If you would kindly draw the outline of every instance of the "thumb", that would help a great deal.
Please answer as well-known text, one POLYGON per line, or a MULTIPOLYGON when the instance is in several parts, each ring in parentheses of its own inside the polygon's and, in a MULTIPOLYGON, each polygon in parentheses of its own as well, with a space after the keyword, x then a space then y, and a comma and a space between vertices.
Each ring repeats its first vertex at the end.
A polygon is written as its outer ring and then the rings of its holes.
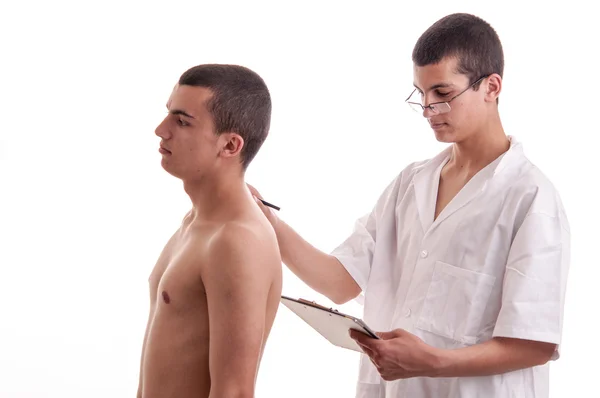
POLYGON ((397 335, 394 331, 391 331, 387 332, 376 332, 376 334, 380 339, 385 340, 393 339, 393 338, 397 337, 397 335))

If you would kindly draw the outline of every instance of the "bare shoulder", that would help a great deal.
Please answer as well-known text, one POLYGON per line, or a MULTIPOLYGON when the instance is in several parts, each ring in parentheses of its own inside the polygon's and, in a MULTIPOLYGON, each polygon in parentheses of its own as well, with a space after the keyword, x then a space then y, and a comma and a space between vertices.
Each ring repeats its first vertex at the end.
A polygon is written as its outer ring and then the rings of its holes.
POLYGON ((264 277, 276 277, 281 271, 281 261, 276 236, 269 223, 256 220, 245 220, 243 221, 232 221, 225 224, 217 230, 208 243, 208 257, 213 269, 217 272, 236 273, 243 275, 258 273, 264 277))

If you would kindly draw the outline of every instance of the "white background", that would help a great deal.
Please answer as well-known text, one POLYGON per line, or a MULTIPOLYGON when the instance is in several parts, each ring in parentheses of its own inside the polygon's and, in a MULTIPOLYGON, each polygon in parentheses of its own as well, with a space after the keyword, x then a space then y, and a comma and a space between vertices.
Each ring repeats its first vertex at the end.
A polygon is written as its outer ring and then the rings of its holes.
MULTIPOLYGON (((282 206, 281 216, 315 246, 329 252, 351 232, 354 220, 369 210, 385 186, 408 163, 433 156, 442 149, 425 122, 403 103, 412 87, 411 49, 421 33, 440 17, 453 12, 474 12, 495 26, 505 49, 506 66, 500 109, 506 131, 522 141, 527 154, 546 174, 561 192, 572 228, 572 265, 568 286, 562 358, 551 366, 551 397, 592 396, 597 390, 598 331, 595 327, 599 300, 597 157, 598 134, 597 63, 591 63, 598 49, 598 35, 589 2, 521 2, 508 5, 497 1, 356 2, 348 1, 257 2, 193 1, 71 1, 2 1, 0 19, 0 397, 134 397, 137 386, 140 351, 148 308, 147 277, 163 245, 190 206, 180 183, 162 170, 154 128, 164 116, 166 100, 181 72, 199 63, 236 63, 250 67, 263 76, 271 91, 274 104, 271 134, 246 175, 268 200, 282 206)), ((331 346, 285 307, 280 308, 263 360, 257 387, 257 397, 353 397, 358 367, 358 354, 331 346)), ((285 270, 284 294, 329 303, 285 270)), ((337 308, 361 316, 361 307, 352 303, 337 308)))

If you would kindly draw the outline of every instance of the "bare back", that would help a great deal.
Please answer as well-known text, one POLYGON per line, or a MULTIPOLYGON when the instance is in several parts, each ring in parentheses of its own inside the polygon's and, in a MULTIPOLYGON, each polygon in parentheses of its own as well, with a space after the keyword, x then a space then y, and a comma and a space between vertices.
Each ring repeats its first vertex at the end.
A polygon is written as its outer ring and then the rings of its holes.
POLYGON ((150 290, 150 312, 142 356, 139 396, 144 398, 191 397, 208 397, 217 378, 236 385, 218 386, 222 391, 254 388, 254 381, 261 357, 275 317, 281 293, 281 262, 275 236, 268 222, 259 211, 246 211, 225 222, 203 222, 186 217, 181 227, 168 242, 149 278, 150 290), (240 366, 255 374, 239 375, 240 381, 223 378, 226 366, 236 367, 236 360, 240 366), (238 345, 238 350, 258 351, 256 356, 234 357, 227 354, 226 339, 238 345), (241 308, 240 300, 249 301, 247 310, 241 308), (232 258, 229 253, 240 251, 241 258, 232 258), (245 275, 241 285, 235 275, 245 275), (219 358, 230 363, 214 362, 219 358), (258 311, 253 315, 240 312, 258 311))

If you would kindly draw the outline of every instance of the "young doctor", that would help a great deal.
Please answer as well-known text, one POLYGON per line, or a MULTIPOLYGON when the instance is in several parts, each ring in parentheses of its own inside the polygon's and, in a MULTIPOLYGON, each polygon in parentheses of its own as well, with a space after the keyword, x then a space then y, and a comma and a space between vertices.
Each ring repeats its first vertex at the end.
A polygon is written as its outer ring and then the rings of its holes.
MULTIPOLYGON (((438 140, 452 145, 433 158, 408 165, 386 188, 370 214, 359 220, 352 235, 329 255, 315 249, 263 204, 257 201, 275 228, 284 264, 311 287, 340 305, 364 293, 364 321, 380 333, 380 341, 359 333, 350 334, 363 348, 357 394, 358 398, 403 397, 420 398, 429 397, 459 398, 493 397, 543 398, 549 395, 548 362, 559 357, 566 281, 569 265, 570 236, 568 222, 557 191, 547 177, 528 160, 517 138, 505 134, 498 111, 498 99, 502 90, 503 52, 499 37, 489 24, 474 15, 452 14, 434 23, 418 40, 413 51, 415 89, 406 102, 426 118, 438 140)), ((261 194, 249 187, 259 199, 261 194)))

